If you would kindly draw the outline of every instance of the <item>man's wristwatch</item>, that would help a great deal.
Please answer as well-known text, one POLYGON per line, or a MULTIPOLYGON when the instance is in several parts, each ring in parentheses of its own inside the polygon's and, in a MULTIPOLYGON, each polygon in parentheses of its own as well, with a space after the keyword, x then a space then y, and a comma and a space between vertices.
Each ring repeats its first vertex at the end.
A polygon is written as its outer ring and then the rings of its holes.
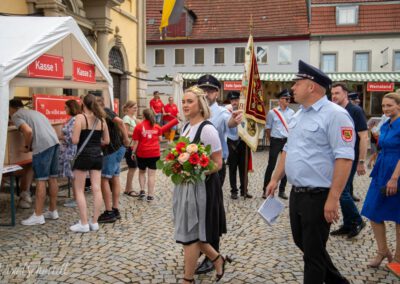
POLYGON ((365 163, 365 160, 362 159, 358 161, 358 163, 363 164, 365 163))

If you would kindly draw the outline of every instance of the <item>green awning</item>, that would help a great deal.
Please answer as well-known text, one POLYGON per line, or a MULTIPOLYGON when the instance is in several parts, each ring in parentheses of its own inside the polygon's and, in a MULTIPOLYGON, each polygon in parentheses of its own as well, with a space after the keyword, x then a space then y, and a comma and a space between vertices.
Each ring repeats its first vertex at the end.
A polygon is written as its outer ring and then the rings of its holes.
MULTIPOLYGON (((347 72, 345 73, 328 73, 328 76, 335 82, 339 81, 362 82, 400 82, 400 72, 366 72, 362 73, 352 72, 347 72)), ((242 78, 242 73, 217 72, 215 73, 181 73, 185 80, 193 81, 199 79, 202 75, 209 74, 215 76, 218 80, 223 81, 240 81, 242 78)), ((287 82, 291 81, 294 77, 295 73, 260 73, 260 77, 262 81, 287 82)))

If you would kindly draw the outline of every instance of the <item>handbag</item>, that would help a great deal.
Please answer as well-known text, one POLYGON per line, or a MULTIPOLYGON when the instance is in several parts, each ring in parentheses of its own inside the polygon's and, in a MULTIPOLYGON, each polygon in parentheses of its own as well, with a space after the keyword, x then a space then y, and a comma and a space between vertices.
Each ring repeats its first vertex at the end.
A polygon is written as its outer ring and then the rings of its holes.
POLYGON ((75 155, 70 161, 71 169, 73 169, 74 165, 76 160, 82 152, 87 144, 89 140, 93 134, 98 122, 98 118, 96 118, 96 119, 91 130, 89 134, 80 147, 75 155))

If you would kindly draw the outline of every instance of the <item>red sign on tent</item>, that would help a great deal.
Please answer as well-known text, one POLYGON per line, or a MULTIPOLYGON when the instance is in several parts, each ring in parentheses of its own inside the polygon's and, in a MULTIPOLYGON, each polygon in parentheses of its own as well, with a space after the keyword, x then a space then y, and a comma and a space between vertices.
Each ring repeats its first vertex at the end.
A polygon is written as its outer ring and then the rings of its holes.
POLYGON ((73 99, 79 101, 79 97, 69 96, 45 95, 37 94, 33 94, 33 107, 36 111, 40 112, 47 117, 52 124, 57 123, 65 123, 70 117, 65 110, 65 101, 73 99))
POLYGON ((58 79, 64 79, 64 72, 63 65, 64 61, 63 57, 59 56, 50 55, 44 54, 38 58, 32 63, 27 68, 29 77, 47 78, 58 79))
POLYGON ((73 80, 76 81, 90 83, 94 83, 96 82, 95 75, 95 65, 87 63, 74 60, 73 61, 73 80))
POLYGON ((390 92, 394 90, 394 83, 388 82, 368 82, 367 85, 367 91, 376 92, 390 92))

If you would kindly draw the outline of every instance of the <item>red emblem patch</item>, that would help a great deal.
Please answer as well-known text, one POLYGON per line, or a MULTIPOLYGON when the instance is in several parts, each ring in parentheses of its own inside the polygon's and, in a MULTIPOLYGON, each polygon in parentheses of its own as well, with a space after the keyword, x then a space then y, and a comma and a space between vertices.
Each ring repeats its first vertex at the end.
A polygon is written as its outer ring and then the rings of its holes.
POLYGON ((351 142, 353 139, 353 128, 349 127, 341 127, 341 136, 343 140, 343 141, 347 142, 351 142))

